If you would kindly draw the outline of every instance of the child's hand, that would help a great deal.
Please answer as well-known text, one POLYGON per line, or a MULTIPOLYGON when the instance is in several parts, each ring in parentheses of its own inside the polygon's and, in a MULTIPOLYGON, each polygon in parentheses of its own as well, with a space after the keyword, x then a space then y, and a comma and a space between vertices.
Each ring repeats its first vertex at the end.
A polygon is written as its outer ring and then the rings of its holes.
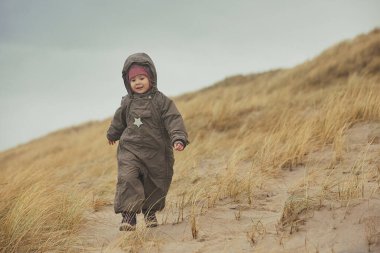
POLYGON ((115 141, 108 140, 109 145, 113 145, 117 142, 115 141))
POLYGON ((180 141, 176 141, 173 146, 175 147, 173 148, 177 151, 183 151, 184 150, 184 146, 182 142, 180 141))

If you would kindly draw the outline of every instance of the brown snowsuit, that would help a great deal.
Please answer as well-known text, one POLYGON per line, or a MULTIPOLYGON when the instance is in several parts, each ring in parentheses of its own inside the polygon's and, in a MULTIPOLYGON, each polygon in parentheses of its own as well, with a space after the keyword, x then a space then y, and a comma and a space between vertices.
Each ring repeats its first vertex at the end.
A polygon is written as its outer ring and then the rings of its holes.
POLYGON ((172 145, 176 140, 182 141, 184 145, 188 144, 187 134, 182 117, 173 102, 157 89, 157 76, 155 67, 150 57, 144 53, 130 55, 125 62, 122 73, 124 84, 129 94, 121 100, 121 105, 116 112, 107 133, 107 138, 112 141, 119 141, 117 153, 118 167, 118 178, 114 205, 115 213, 130 212, 140 212, 141 210, 156 211, 162 210, 165 205, 165 198, 172 180, 174 160, 172 145), (137 94, 132 92, 128 78, 128 71, 133 63, 149 67, 152 76, 151 81, 152 88, 144 94, 137 94))

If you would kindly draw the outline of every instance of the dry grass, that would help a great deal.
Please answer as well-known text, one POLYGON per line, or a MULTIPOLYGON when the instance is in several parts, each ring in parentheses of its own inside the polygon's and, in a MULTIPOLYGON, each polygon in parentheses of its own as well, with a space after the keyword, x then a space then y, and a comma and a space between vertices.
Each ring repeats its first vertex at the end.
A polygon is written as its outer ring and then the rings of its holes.
POLYGON ((141 252, 141 250, 144 250, 144 252, 158 252, 159 250, 160 243, 155 234, 152 230, 148 229, 144 226, 138 226, 135 232, 128 232, 123 235, 115 246, 118 246, 126 252, 133 253, 141 252))
POLYGON ((30 251, 45 251, 52 248, 59 247, 62 251, 71 244, 76 243, 75 233, 80 229, 80 225, 83 221, 86 202, 73 192, 69 191, 59 190, 48 183, 44 184, 39 182, 28 186, 13 195, 8 206, 7 215, 1 218, 2 230, 2 251, 7 252, 30 251))
POLYGON ((266 229, 263 223, 259 220, 260 221, 252 221, 252 225, 250 230, 247 233, 247 238, 251 245, 254 246, 257 242, 259 240, 263 238, 266 234, 266 229))
MULTIPOLYGON (((246 201, 250 204, 254 202, 254 193, 265 185, 267 179, 279 177, 284 170, 291 170, 306 163, 305 159, 308 154, 327 146, 333 146, 332 164, 340 164, 346 152, 344 134, 355 122, 380 121, 379 71, 380 67, 380 32, 376 30, 371 33, 340 44, 326 51, 315 59, 288 70, 279 70, 245 76, 231 77, 207 89, 176 98, 176 102, 185 119, 192 142, 184 152, 176 154, 175 174, 169 195, 163 223, 176 223, 190 217, 193 238, 197 238, 198 228, 196 219, 206 208, 212 208, 220 199, 229 198, 235 201, 246 201)), ((112 202, 116 176, 115 147, 108 147, 104 136, 110 120, 93 122, 63 130, 0 154, 1 173, 0 232, 0 245, 2 252, 67 251, 77 242, 76 233, 86 221, 85 212, 93 212, 112 202)), ((338 184, 331 185, 328 179, 322 187, 320 198, 346 201, 363 196, 364 164, 359 161, 338 184)), ((315 205, 303 184, 303 197, 292 196, 284 208, 283 225, 296 223, 302 213, 315 205)), ((141 230, 124 238, 123 245, 133 252, 139 250, 146 240, 146 231, 141 230)), ((261 233, 257 223, 248 236, 253 243, 261 233)), ((379 182, 379 173, 372 169, 370 177, 379 182)))

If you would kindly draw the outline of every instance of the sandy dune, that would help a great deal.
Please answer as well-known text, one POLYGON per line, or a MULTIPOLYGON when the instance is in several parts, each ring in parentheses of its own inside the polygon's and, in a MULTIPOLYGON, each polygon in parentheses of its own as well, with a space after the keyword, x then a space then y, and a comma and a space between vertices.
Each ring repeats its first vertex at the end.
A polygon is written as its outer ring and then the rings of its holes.
MULTIPOLYGON (((138 217, 139 225, 136 232, 118 232, 120 217, 114 214, 112 206, 104 207, 101 211, 91 214, 92 218, 80 234, 83 239, 83 246, 96 252, 124 252, 124 250, 143 252, 380 252, 380 193, 373 191, 379 187, 374 179, 368 179, 364 186, 365 190, 364 197, 348 202, 326 201, 318 206, 301 212, 292 226, 281 227, 280 221, 284 212, 284 207, 290 200, 304 197, 304 192, 299 192, 299 184, 309 177, 309 195, 317 194, 312 192, 319 187, 327 177, 335 178, 343 176, 361 159, 360 152, 365 152, 365 173, 374 168, 380 169, 380 143, 375 141, 379 136, 380 123, 359 124, 350 129, 346 136, 346 153, 344 158, 336 167, 333 174, 328 169, 332 150, 328 148, 308 155, 308 163, 316 166, 299 166, 290 170, 284 170, 280 177, 270 180, 260 192, 255 192, 255 201, 250 205, 241 200, 222 199, 214 208, 206 209, 196 219, 198 234, 196 239, 192 238, 190 216, 185 217, 184 221, 177 224, 163 224, 165 210, 157 216, 161 224, 158 228, 150 229, 145 229, 141 215, 138 217), (137 244, 138 239, 134 238, 134 247, 129 247, 128 242, 134 235, 144 241, 141 245, 137 244)), ((165 216, 166 220, 174 220, 169 218, 165 216)))

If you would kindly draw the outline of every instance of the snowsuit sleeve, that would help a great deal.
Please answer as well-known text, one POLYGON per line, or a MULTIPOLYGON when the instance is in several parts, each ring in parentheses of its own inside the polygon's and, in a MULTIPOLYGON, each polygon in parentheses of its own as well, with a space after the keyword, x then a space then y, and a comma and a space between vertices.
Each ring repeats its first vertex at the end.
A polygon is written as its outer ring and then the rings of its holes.
POLYGON ((173 101, 165 96, 164 98, 162 110, 162 118, 166 129, 169 135, 171 142, 172 146, 173 145, 175 141, 181 141, 185 147, 188 143, 189 144, 187 132, 184 123, 183 119, 173 101))
POLYGON ((123 132, 127 125, 126 124, 125 116, 127 104, 126 97, 128 96, 124 96, 122 100, 120 106, 116 111, 112 120, 112 122, 107 132, 107 139, 111 141, 115 141, 119 140, 123 132))

